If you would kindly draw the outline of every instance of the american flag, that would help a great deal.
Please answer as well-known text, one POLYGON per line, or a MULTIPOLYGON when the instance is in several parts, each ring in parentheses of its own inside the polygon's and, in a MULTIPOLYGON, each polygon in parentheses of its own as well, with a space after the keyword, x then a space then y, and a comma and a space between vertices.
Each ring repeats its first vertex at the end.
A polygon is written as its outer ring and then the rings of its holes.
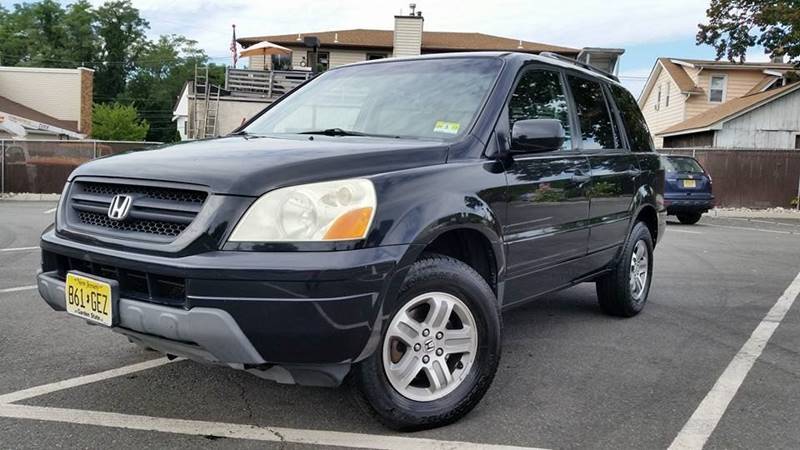
POLYGON ((233 55, 233 67, 236 68, 238 60, 238 55, 236 37, 236 25, 234 24, 232 25, 233 33, 230 49, 233 55))

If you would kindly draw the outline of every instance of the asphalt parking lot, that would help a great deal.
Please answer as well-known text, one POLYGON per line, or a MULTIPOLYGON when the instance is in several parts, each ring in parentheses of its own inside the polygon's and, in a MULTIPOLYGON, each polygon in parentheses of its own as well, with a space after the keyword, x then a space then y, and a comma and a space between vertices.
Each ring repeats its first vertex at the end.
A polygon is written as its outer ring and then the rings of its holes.
POLYGON ((654 282, 648 304, 641 316, 626 320, 605 317, 598 310, 593 285, 584 284, 504 314, 504 351, 498 375, 484 400, 469 416, 454 425, 421 433, 399 434, 388 431, 366 415, 350 397, 349 389, 304 388, 274 384, 245 373, 183 361, 171 362, 131 344, 121 336, 49 309, 32 286, 39 261, 36 237, 52 221, 52 203, 0 202, 0 448, 319 448, 350 443, 355 446, 466 448, 462 443, 548 448, 667 448, 672 444, 697 445, 697 433, 710 432, 705 448, 800 448, 800 305, 792 306, 800 281, 800 220, 705 218, 695 227, 669 223, 666 237, 656 250, 654 282))

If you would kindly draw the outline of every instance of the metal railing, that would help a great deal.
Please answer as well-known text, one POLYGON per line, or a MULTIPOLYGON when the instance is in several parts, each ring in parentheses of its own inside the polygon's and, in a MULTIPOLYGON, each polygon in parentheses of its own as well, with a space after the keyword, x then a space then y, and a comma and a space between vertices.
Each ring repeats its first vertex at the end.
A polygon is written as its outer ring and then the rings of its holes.
POLYGON ((263 98, 278 98, 314 76, 310 71, 279 71, 236 69, 229 68, 226 70, 225 89, 235 96, 245 96, 263 98))
POLYGON ((161 143, 153 142, 79 140, 0 140, 0 193, 60 193, 70 173, 81 164, 93 159, 124 152, 151 148, 161 143))

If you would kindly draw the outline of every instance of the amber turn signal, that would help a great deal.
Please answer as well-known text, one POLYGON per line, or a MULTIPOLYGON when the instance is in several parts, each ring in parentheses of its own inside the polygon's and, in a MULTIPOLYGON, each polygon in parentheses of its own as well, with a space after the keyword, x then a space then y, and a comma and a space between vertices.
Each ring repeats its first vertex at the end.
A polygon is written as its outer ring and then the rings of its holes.
POLYGON ((330 227, 324 236, 323 240, 337 240, 360 239, 364 238, 371 222, 373 209, 371 206, 352 210, 338 217, 330 227))

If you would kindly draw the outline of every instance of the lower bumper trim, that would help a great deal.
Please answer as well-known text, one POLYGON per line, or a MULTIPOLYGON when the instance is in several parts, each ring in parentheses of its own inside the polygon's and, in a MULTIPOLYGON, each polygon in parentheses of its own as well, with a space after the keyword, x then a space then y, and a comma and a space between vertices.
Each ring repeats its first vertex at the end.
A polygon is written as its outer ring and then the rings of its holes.
MULTIPOLYGON (((143 335, 150 335, 150 340, 159 339, 166 342, 161 346, 174 347, 177 354, 180 349, 185 349, 178 355, 196 359, 202 354, 202 359, 212 363, 262 365, 267 363, 248 339, 230 314, 220 309, 199 307, 187 310, 123 298, 119 299, 119 326, 113 329, 120 332, 130 331, 143 335), (188 350, 195 347, 201 351, 188 350)), ((37 283, 40 294, 51 307, 58 311, 65 311, 65 282, 60 280, 55 272, 47 272, 38 274, 37 283)))

